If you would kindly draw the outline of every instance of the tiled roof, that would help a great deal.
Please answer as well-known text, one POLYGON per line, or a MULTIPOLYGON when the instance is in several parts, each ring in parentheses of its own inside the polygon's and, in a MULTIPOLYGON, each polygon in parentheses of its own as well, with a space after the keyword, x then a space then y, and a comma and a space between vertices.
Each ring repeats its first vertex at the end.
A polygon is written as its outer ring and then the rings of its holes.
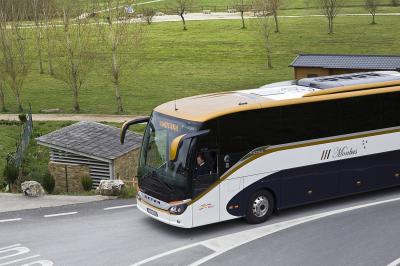
POLYGON ((94 122, 79 122, 63 128, 43 136, 36 138, 39 144, 56 146, 58 148, 62 148, 88 155, 111 160, 119 157, 136 148, 139 148, 143 137, 130 131, 127 132, 124 145, 120 144, 120 131, 118 128, 94 122))
POLYGON ((400 56, 388 55, 351 55, 329 54, 300 54, 292 63, 290 66, 295 67, 315 67, 335 69, 344 69, 377 70, 396 70, 400 69, 400 56))

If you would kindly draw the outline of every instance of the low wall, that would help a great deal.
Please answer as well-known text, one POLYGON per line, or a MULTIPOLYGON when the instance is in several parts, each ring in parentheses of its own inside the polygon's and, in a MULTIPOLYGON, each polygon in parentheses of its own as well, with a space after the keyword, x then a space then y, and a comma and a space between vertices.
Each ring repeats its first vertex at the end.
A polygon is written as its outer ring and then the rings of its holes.
POLYGON ((90 170, 88 166, 84 165, 69 164, 65 164, 53 162, 49 162, 48 166, 50 174, 54 177, 55 181, 55 187, 54 191, 57 193, 68 192, 80 192, 84 191, 81 182, 81 178, 85 176, 90 176, 90 170))

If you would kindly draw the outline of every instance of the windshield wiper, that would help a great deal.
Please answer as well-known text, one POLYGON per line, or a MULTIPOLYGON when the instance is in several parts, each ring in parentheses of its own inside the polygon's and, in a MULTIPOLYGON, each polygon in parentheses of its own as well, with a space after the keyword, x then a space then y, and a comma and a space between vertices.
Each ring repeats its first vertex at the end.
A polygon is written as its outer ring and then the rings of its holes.
POLYGON ((154 180, 163 185, 167 188, 172 192, 175 190, 166 182, 160 179, 155 171, 154 170, 150 176, 152 179, 153 180, 154 180))

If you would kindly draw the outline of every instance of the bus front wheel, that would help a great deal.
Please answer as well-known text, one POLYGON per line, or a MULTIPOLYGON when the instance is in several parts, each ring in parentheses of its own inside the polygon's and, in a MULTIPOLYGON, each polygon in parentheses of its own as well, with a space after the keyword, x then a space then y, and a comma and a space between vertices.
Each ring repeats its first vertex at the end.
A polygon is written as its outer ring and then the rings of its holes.
POLYGON ((265 190, 259 190, 253 194, 249 199, 246 215, 246 219, 248 223, 256 224, 261 223, 267 220, 272 213, 274 208, 274 197, 269 191, 265 190))

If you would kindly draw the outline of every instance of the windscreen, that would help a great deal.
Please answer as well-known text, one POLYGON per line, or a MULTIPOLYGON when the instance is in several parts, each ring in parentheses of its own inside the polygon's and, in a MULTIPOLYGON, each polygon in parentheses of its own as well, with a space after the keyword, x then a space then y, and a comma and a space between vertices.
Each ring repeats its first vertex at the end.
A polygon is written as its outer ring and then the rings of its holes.
POLYGON ((179 150, 179 154, 175 162, 171 162, 169 157, 170 147, 173 140, 177 137, 186 134, 195 132, 199 129, 199 124, 194 122, 186 121, 162 115, 158 113, 154 112, 147 126, 143 142, 139 170, 139 175, 142 178, 149 178, 155 180, 167 190, 184 189, 188 187, 188 171, 187 167, 188 157, 188 153, 190 148, 191 140, 185 140, 179 150))

